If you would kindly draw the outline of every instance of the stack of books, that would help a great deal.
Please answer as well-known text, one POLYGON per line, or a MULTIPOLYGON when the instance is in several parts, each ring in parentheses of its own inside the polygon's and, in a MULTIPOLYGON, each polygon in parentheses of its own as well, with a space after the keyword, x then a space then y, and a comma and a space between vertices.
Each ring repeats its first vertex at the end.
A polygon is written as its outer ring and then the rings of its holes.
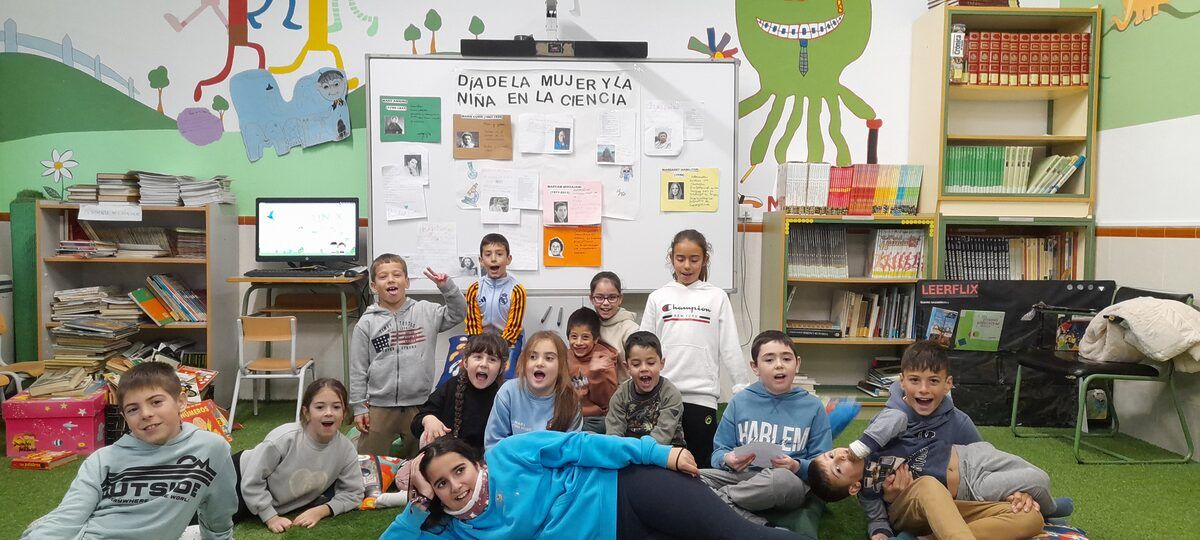
POLYGON ((178 206, 182 203, 180 192, 180 183, 191 178, 165 174, 140 171, 135 171, 135 175, 141 191, 141 205, 178 206))
POLYGON ((844 337, 895 339, 913 339, 914 297, 913 287, 909 287, 891 287, 874 290, 865 294, 846 290, 834 291, 829 320, 842 329, 844 337))
POLYGON ((971 7, 1019 7, 1019 0, 927 0, 927 8, 932 9, 941 5, 971 7))
POLYGON ((50 329, 54 344, 53 358, 44 362, 47 368, 60 368, 81 367, 90 373, 100 372, 108 359, 121 353, 130 343, 126 338, 138 332, 138 325, 134 323, 98 317, 88 317, 66 321, 62 326, 50 329))
POLYGON ((784 198, 781 204, 786 212, 792 214, 827 215, 916 215, 924 167, 917 165, 876 165, 872 164, 837 167, 822 163, 789 162, 779 165, 776 192, 784 198))
POLYGON ((789 278, 804 278, 808 277, 827 278, 844 278, 849 276, 847 248, 847 235, 845 225, 825 225, 790 226, 787 251, 787 274, 789 278))
POLYGON ((875 229, 873 233, 872 251, 868 258, 871 262, 869 273, 870 278, 911 279, 918 278, 921 270, 926 232, 921 229, 875 229))
POLYGON ((181 177, 179 184, 179 192, 184 206, 201 206, 212 203, 231 204, 235 202, 230 186, 232 180, 223 176, 218 176, 208 180, 200 180, 189 177, 181 177))
POLYGON ((139 323, 143 320, 143 314, 134 301, 126 296, 109 296, 101 299, 102 305, 99 314, 103 317, 109 319, 139 323))
POLYGON ((172 252, 175 257, 186 258, 205 258, 207 254, 206 245, 206 233, 205 229, 198 228, 178 227, 173 230, 173 239, 172 252))
POLYGON ((69 320, 96 316, 100 314, 104 306, 103 300, 109 297, 114 297, 120 295, 115 286, 91 286, 79 288, 54 291, 51 306, 51 320, 60 322, 69 320))
POLYGON ((205 302, 198 294, 189 288, 180 280, 170 274, 154 274, 146 278, 147 289, 162 305, 175 321, 186 322, 206 322, 207 318, 205 302))
POLYGON ((811 320, 789 319, 786 323, 785 333, 790 337, 805 338, 839 338, 843 337, 843 333, 838 324, 828 320, 811 320))
POLYGON ((98 200, 98 189, 97 184, 76 184, 66 188, 67 196, 67 202, 76 203, 96 203, 98 200))
POLYGON ((71 367, 71 368, 48 370, 28 387, 30 397, 57 397, 70 392, 75 392, 87 387, 92 381, 87 370, 81 367, 71 367))
POLYGON ((857 388, 864 393, 876 398, 886 398, 890 396, 889 386, 900 379, 900 368, 901 358, 893 356, 876 356, 872 360, 864 379, 859 381, 857 388))
POLYGON ((1040 148, 1020 146, 949 146, 946 153, 946 191, 953 193, 1015 193, 1056 194, 1086 159, 1083 155, 1061 155, 1039 156, 1042 152, 1040 148))
POLYGON ((80 258, 92 258, 116 256, 118 249, 117 243, 95 240, 60 240, 56 253, 63 256, 70 256, 80 258))
POLYGON ((139 191, 136 177, 126 173, 98 173, 96 177, 97 181, 97 200, 102 204, 136 204, 139 199, 139 191))
POLYGON ((994 31, 968 31, 965 35, 966 62, 963 79, 950 82, 974 85, 1003 86, 1076 86, 1090 84, 1091 33, 1025 33, 994 31))
POLYGON ((1062 231, 1042 236, 969 235, 951 234, 946 237, 946 278, 954 280, 1045 280, 1076 279, 1077 259, 1076 251, 1079 244, 1079 233, 1074 231, 1062 231))
POLYGON ((205 392, 217 375, 218 371, 183 365, 179 365, 176 369, 176 373, 186 394, 189 403, 198 403, 203 400, 203 396, 205 392))

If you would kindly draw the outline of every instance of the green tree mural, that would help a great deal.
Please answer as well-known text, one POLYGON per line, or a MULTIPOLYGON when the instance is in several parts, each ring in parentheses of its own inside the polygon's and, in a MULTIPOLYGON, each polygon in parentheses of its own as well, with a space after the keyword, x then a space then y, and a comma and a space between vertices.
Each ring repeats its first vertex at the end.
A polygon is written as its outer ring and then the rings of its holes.
POLYGON ((219 117, 223 125, 223 113, 229 109, 229 102, 221 95, 214 96, 211 106, 213 110, 219 113, 219 117))
POLYGON ((148 78, 151 88, 158 90, 158 98, 157 111, 163 114, 162 94, 162 90, 169 85, 168 71, 164 66, 160 65, 148 73, 148 78))
POLYGON ((470 33, 474 35, 477 40, 482 33, 483 33, 485 29, 485 25, 483 21, 477 16, 473 16, 470 22, 468 29, 470 33))
POLYGON ((403 36, 405 40, 411 42, 411 54, 415 55, 418 54, 416 43, 421 37, 421 32, 419 28, 412 24, 410 24, 405 30, 403 36))
POLYGON ((442 27, 442 19, 435 9, 431 9, 427 12, 424 24, 425 28, 431 32, 431 39, 429 53, 433 54, 437 52, 436 47, 436 32, 442 27))

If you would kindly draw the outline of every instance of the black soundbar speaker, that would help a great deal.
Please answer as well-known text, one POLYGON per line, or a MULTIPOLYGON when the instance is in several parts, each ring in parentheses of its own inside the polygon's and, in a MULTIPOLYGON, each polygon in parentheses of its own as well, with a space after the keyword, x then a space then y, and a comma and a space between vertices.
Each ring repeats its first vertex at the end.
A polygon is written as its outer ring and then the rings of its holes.
POLYGON ((463 39, 459 42, 462 56, 491 57, 557 57, 633 59, 646 58, 648 53, 648 46, 646 42, 592 41, 538 41, 525 39, 513 40, 478 39, 463 39))

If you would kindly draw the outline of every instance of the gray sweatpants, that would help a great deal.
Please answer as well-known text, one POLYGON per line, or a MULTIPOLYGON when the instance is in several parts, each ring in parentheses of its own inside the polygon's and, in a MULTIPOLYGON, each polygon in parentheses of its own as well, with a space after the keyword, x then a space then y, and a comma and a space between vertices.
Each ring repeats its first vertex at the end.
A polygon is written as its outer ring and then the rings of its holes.
POLYGON ((700 469, 700 478, 724 500, 738 509, 754 512, 772 509, 789 510, 802 506, 809 490, 808 486, 794 473, 786 469, 773 468, 756 471, 747 470, 739 473, 718 469, 700 469))
POLYGON ((954 445, 958 455, 960 477, 956 500, 986 502, 1005 501, 1008 496, 1016 492, 1027 492, 1041 507, 1040 512, 1044 515, 1055 513, 1056 505, 1050 493, 1050 478, 1044 471, 1016 455, 1000 451, 988 442, 979 442, 968 445, 954 445))

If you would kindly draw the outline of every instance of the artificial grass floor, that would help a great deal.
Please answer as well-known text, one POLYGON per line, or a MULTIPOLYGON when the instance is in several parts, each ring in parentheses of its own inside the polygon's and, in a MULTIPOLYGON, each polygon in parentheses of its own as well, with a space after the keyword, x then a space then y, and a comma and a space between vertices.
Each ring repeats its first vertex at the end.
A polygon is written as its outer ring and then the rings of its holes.
MULTIPOLYGON (((1076 510, 1069 523, 1088 532, 1091 538, 1109 540, 1188 537, 1200 529, 1200 514, 1191 511, 1197 502, 1196 486, 1200 484, 1200 465, 1078 465, 1072 456, 1070 441, 1063 439, 1017 439, 1004 427, 981 427, 983 438, 998 448, 1021 456, 1050 473, 1055 496, 1073 496, 1076 510)), ((74 463, 49 471, 20 471, 10 469, 6 458, 0 461, 0 537, 16 538, 28 523, 54 508, 61 499, 79 467, 74 463)), ((243 522, 234 527, 237 539, 298 538, 377 538, 393 520, 400 509, 385 509, 366 512, 353 512, 320 522, 315 529, 292 529, 281 535, 271 534, 261 522, 243 522)), ((234 452, 252 447, 273 428, 293 419, 294 404, 277 402, 261 407, 258 417, 251 416, 249 406, 238 420, 246 426, 236 433, 232 448, 234 452)), ((849 499, 829 505, 820 525, 821 539, 865 539, 866 520, 856 502, 849 499)), ((1105 441, 1127 455, 1142 456, 1160 456, 1164 451, 1139 440, 1119 435, 1115 440, 1105 441)), ((854 421, 835 443, 845 445, 865 428, 867 421, 854 421)))

